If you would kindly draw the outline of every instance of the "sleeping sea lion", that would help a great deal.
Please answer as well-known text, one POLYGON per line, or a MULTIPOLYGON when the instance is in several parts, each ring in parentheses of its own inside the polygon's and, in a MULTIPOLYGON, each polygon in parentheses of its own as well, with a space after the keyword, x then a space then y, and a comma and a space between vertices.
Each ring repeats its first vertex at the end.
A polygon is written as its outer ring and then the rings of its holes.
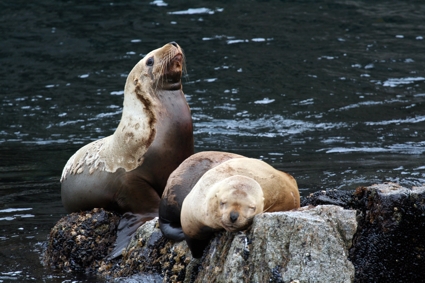
POLYGON ((181 207, 184 199, 205 172, 218 165, 230 159, 237 158, 243 158, 244 156, 227 152, 209 151, 203 151, 195 154, 187 158, 176 170, 172 172, 168 180, 160 202, 159 211, 159 222, 160 228, 165 237, 176 241, 180 241, 184 240, 184 235, 181 227, 180 216, 181 207))
POLYGON ((275 169, 261 160, 250 158, 235 158, 224 162, 206 172, 199 180, 184 200, 181 210, 181 225, 188 245, 194 258, 200 258, 209 242, 214 232, 223 229, 233 232, 247 229, 252 223, 254 216, 259 213, 291 210, 300 206, 300 197, 296 181, 291 175, 275 169))

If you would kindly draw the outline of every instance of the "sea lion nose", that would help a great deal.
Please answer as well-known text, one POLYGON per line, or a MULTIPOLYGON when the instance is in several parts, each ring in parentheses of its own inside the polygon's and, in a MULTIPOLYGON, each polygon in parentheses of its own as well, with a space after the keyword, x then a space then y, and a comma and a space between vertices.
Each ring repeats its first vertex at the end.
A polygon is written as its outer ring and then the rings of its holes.
POLYGON ((238 212, 236 212, 232 211, 230 214, 230 219, 232 223, 233 223, 237 220, 239 215, 238 212))
POLYGON ((172 46, 178 47, 178 44, 174 41, 170 42, 170 44, 174 45, 172 46))

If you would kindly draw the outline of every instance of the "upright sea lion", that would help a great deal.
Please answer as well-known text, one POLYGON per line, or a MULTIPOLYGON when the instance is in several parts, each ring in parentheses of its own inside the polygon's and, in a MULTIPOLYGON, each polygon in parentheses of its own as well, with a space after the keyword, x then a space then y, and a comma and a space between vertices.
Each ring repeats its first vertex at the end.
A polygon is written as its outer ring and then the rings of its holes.
POLYGON ((160 202, 159 211, 159 222, 160 228, 165 237, 176 241, 180 241, 184 240, 184 235, 181 227, 180 214, 182 203, 185 198, 205 172, 218 165, 230 159, 237 158, 243 158, 244 156, 226 152, 210 151, 203 151, 195 154, 189 157, 175 170, 171 174, 168 180, 160 202))
MULTIPOLYGON (((152 51, 139 61, 128 75, 125 86, 122 118, 116 130, 112 135, 93 142, 79 149, 69 160, 63 170, 61 181, 61 193, 63 205, 68 212, 87 210, 100 207, 121 212, 130 212, 138 215, 136 223, 144 222, 157 216, 160 199, 169 175, 181 162, 194 153, 192 120, 190 110, 182 90, 181 80, 183 67, 185 63, 183 51, 177 43, 171 42, 158 49, 152 51)), ((134 223, 134 216, 121 219, 120 227, 127 227, 126 234, 131 234, 139 227, 134 223)))
POLYGON ((206 172, 199 180, 184 200, 181 210, 181 224, 186 240, 194 258, 200 258, 212 235, 215 231, 224 229, 231 232, 244 230, 251 225, 255 215, 264 212, 270 212, 291 210, 300 206, 300 197, 296 181, 291 175, 280 171, 260 160, 249 158, 235 158, 224 162, 206 172))

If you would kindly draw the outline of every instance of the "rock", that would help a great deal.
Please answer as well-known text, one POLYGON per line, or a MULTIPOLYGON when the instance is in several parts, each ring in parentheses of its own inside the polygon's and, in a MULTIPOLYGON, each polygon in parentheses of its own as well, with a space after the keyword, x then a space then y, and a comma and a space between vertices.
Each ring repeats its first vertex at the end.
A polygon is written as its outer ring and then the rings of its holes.
POLYGON ((349 258, 355 267, 355 282, 422 282, 425 277, 425 237, 425 187, 416 187, 409 189, 394 183, 385 183, 364 187, 359 187, 353 192, 331 190, 316 192, 302 199, 301 203, 305 205, 312 204, 325 204, 339 202, 342 207, 358 210, 358 228, 350 251, 349 258))
POLYGON ((323 205, 337 205, 342 207, 346 209, 353 209, 353 191, 345 191, 333 189, 334 190, 318 191, 309 195, 305 197, 301 197, 301 203, 300 201, 301 206, 314 205, 312 206, 323 205))
POLYGON ((73 213, 66 216, 59 220, 55 226, 51 230, 47 247, 43 260, 44 264, 54 269, 64 270, 65 272, 78 271, 97 273, 99 268, 105 265, 104 260, 112 250, 116 237, 117 228, 119 220, 119 215, 97 208, 89 212, 73 213))
POLYGON ((159 228, 158 218, 147 222, 138 229, 127 247, 123 252, 123 255, 120 263, 116 265, 106 273, 102 273, 111 277, 127 277, 131 275, 139 273, 152 274, 161 274, 164 278, 164 282, 176 282, 184 280, 185 268, 191 259, 189 250, 185 242, 175 243, 164 238, 159 228))
POLYGON ((421 282, 425 275, 424 267, 425 261, 425 187, 407 189, 391 182, 367 187, 360 187, 353 191, 326 190, 317 192, 302 198, 303 207, 295 211, 259 214, 249 230, 237 233, 219 232, 212 240, 200 262, 192 261, 191 254, 185 242, 175 243, 164 238, 158 228, 157 218, 141 226, 121 257, 110 261, 107 256, 112 249, 115 238, 119 215, 99 209, 88 212, 71 214, 61 219, 52 230, 43 262, 55 270, 91 272, 117 282, 147 278, 152 282, 158 282, 161 275, 163 282, 184 282, 188 265, 193 272, 187 272, 186 282, 421 282))
POLYGON ((320 206, 316 207, 304 207, 296 211, 265 213, 256 216, 253 225, 249 231, 235 235, 226 232, 219 238, 215 238, 203 259, 200 272, 194 282, 289 282, 295 280, 302 282, 352 282, 354 278, 354 267, 348 259, 348 250, 351 245, 351 240, 357 228, 356 217, 356 212, 335 206, 320 206))
POLYGON ((425 187, 420 187, 408 189, 392 183, 371 186, 367 188, 359 188, 356 192, 359 204, 359 227, 353 243, 353 247, 350 252, 350 259, 356 267, 356 282, 422 282, 425 277, 425 225, 425 187))
MULTIPOLYGON (((284 282, 294 279, 298 279, 303 282, 326 278, 341 282, 350 282, 354 274, 354 268, 347 259, 348 249, 356 228, 355 211, 346 210, 336 206, 319 206, 317 207, 306 207, 296 211, 273 213, 266 213, 256 216, 252 227, 248 231, 237 233, 221 232, 213 239, 202 260, 199 273, 196 271, 193 277, 195 282, 284 282)), ((129 245, 123 252, 123 256, 117 261, 108 261, 105 252, 103 260, 84 261, 91 271, 109 278, 121 278, 139 274, 161 274, 164 282, 182 282, 185 278, 186 266, 191 260, 190 252, 185 242, 175 243, 164 238, 158 228, 157 218, 147 222, 139 228, 129 245)), ((55 248, 50 244, 56 242, 65 234, 51 233, 51 240, 45 257, 51 263, 58 259, 65 264, 50 264, 60 269, 65 266, 71 269, 74 265, 66 264, 75 258, 74 254, 68 254, 58 258, 53 256, 55 248)), ((72 214, 59 221, 52 231, 58 230, 58 226, 63 227, 76 214, 72 214)), ((83 217, 78 224, 87 227, 91 220, 83 217)), ((98 255, 104 249, 96 250, 94 244, 91 251, 98 255)), ((74 234, 75 229, 67 228, 63 230, 74 234)), ((110 252, 112 244, 105 249, 110 252)), ((74 270, 80 270, 84 266, 79 266, 74 270)), ((95 215, 93 212, 84 215, 95 215)), ((73 221, 70 226, 76 225, 73 221)), ((79 247, 75 251, 83 249, 79 247)), ((70 235, 64 238, 69 239, 70 235)))

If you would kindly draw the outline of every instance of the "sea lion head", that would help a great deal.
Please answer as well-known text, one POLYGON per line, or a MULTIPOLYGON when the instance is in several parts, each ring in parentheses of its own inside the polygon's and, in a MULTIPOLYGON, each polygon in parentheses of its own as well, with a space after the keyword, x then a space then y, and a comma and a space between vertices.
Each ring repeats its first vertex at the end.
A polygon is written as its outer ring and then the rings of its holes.
MULTIPOLYGON (((158 131, 162 131, 162 142, 168 134, 167 130, 160 130, 158 125, 161 124, 164 129, 174 124, 184 124, 187 129, 178 128, 181 134, 192 136, 192 127, 189 108, 182 92, 181 76, 184 65, 184 58, 183 51, 177 43, 171 42, 158 49, 151 51, 133 67, 127 78, 124 91, 123 111, 121 121, 112 137, 106 142, 104 147, 99 154, 105 165, 105 171, 114 172, 119 168, 123 168, 128 172, 142 165, 145 159, 145 155, 157 136, 158 131), (180 120, 176 121, 169 119, 167 115, 161 115, 169 110, 171 102, 183 106, 179 115, 188 121, 180 120), (168 92, 173 92, 174 96, 168 92)), ((173 142, 167 140, 168 145, 173 142)))
POLYGON ((182 88, 181 79, 185 63, 185 59, 183 51, 179 45, 174 42, 170 42, 161 47, 150 52, 141 60, 137 63, 128 76, 125 91, 127 93, 131 93, 138 89, 143 93, 155 93, 155 90, 177 90, 182 88))
POLYGON ((264 201, 263 191, 260 185, 254 179, 244 176, 236 175, 225 179, 218 183, 219 188, 216 194, 216 200, 218 203, 218 215, 220 218, 220 224, 226 231, 233 232, 247 229, 252 223, 253 217, 263 211, 264 201))

